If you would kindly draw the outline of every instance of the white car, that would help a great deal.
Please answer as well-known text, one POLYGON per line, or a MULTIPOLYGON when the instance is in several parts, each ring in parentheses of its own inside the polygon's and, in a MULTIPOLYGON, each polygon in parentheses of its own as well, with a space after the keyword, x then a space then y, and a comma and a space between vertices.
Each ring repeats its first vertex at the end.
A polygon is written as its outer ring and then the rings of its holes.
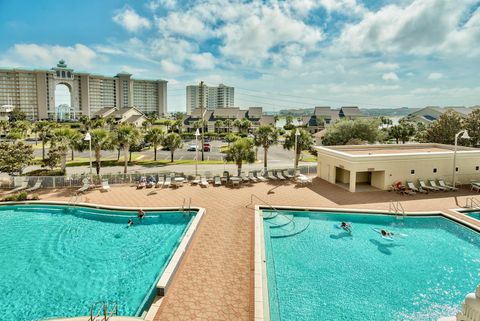
POLYGON ((197 146, 195 145, 189 145, 189 148, 188 146, 187 151, 196 151, 197 150, 197 146))

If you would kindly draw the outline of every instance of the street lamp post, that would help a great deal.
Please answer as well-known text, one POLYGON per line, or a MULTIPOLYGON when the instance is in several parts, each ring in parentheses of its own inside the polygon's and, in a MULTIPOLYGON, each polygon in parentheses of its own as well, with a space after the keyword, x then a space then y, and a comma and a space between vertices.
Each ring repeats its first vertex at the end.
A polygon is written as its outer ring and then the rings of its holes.
MULTIPOLYGON (((196 143, 195 147, 196 153, 196 157, 195 170, 195 174, 197 177, 198 173, 198 138, 200 134, 199 129, 197 128, 195 133, 196 143)), ((203 150, 203 145, 202 148, 203 150)))
POLYGON ((453 160, 453 167, 452 184, 454 188, 456 184, 456 158, 457 150, 458 138, 461 134, 462 135, 461 138, 464 139, 469 139, 470 137, 468 134, 467 130, 460 130, 455 136, 455 144, 453 160))
POLYGON ((298 128, 297 128, 295 132, 295 150, 294 167, 294 176, 298 175, 297 174, 297 172, 298 160, 297 162, 298 156, 298 136, 300 136, 300 132, 298 128))
POLYGON ((92 164, 92 141, 91 143, 92 138, 90 133, 88 131, 85 136, 84 140, 89 142, 89 160, 90 170, 89 168, 90 176, 90 183, 93 184, 92 164))

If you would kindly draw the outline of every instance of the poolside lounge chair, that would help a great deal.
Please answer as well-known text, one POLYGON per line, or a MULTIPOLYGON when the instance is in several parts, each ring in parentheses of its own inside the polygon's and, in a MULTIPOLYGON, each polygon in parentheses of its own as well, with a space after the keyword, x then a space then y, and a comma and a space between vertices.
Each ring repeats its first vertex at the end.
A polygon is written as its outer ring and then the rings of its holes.
POLYGON ((103 180, 102 181, 101 190, 104 191, 108 191, 110 190, 110 186, 108 180, 109 179, 105 179, 103 180))
POLYGON ((155 186, 155 188, 158 188, 163 187, 165 181, 165 177, 162 175, 158 177, 158 180, 155 186))
POLYGON ((199 183, 201 187, 208 187, 208 185, 209 185, 207 180, 205 176, 202 176, 200 179, 200 183, 199 183))
POLYGON ((289 174, 288 169, 284 169, 286 170, 282 170, 282 174, 286 179, 290 179, 294 177, 293 176, 289 174))
POLYGON ((167 176, 165 179, 165 181, 163 185, 163 187, 167 187, 167 188, 171 186, 171 180, 172 180, 171 176, 167 176))
POLYGON ((420 187, 418 188, 412 183, 414 182, 407 181, 406 184, 407 182, 407 187, 412 191, 416 192, 417 193, 428 193, 428 191, 420 187))
POLYGON ((295 180, 297 184, 303 185, 307 184, 312 183, 312 179, 302 174, 299 174, 296 178, 295 180))
POLYGON ((274 176, 272 171, 267 171, 267 178, 271 180, 277 180, 277 177, 274 176))
POLYGON ((21 182, 20 186, 18 186, 15 188, 11 190, 10 189, 10 193, 13 193, 27 189, 28 185, 28 180, 25 180, 21 182))
POLYGON ((258 180, 254 175, 254 173, 253 172, 249 172, 248 174, 248 178, 253 182, 257 182, 258 180))
POLYGON ((441 191, 447 191, 448 189, 446 187, 438 186, 435 181, 435 180, 430 179, 429 182, 432 187, 436 188, 441 191))
POLYGON ((82 182, 83 182, 83 186, 78 189, 77 189, 76 193, 82 193, 88 190, 89 188, 90 190, 90 181, 86 178, 84 178, 82 182))
POLYGON ((279 179, 281 180, 285 180, 286 178, 282 175, 280 170, 276 170, 275 172, 275 176, 279 179))
POLYGON ((445 183, 446 182, 442 179, 439 179, 438 182, 440 187, 446 188, 448 190, 452 191, 456 191, 459 189, 457 188, 452 186, 445 183))
POLYGON ((201 183, 201 179, 199 175, 197 175, 191 182, 192 185, 196 185, 201 183))
POLYGON ((221 178, 221 182, 225 184, 228 184, 230 179, 230 173, 228 171, 224 171, 223 174, 223 176, 221 178))
POLYGON ((216 175, 218 176, 214 176, 214 186, 221 186, 222 183, 221 182, 220 176, 216 175))
POLYGON ((480 183, 476 181, 471 181, 471 191, 475 191, 480 192, 480 183))
POLYGON ((255 179, 256 177, 259 181, 264 182, 268 180, 256 171, 253 172, 255 179))
POLYGON ((149 176, 148 178, 146 187, 149 188, 151 188, 155 186, 156 182, 156 180, 154 176, 149 176))
POLYGON ((146 187, 147 183, 146 177, 144 176, 143 175, 140 179, 140 180, 137 186, 137 189, 141 189, 145 187, 146 187))
POLYGON ((35 184, 35 185, 31 187, 26 189, 27 192, 37 191, 36 190, 40 189, 40 188, 42 184, 42 180, 40 178, 35 184))
POLYGON ((241 177, 237 176, 231 177, 234 178, 230 180, 232 184, 232 186, 236 186, 239 187, 241 182, 241 177))
POLYGON ((245 173, 246 172, 241 172, 240 177, 241 178, 243 182, 248 182, 250 181, 248 177, 245 173))
POLYGON ((431 186, 427 186, 423 180, 419 179, 419 183, 421 188, 429 191, 437 191, 440 189, 431 186))

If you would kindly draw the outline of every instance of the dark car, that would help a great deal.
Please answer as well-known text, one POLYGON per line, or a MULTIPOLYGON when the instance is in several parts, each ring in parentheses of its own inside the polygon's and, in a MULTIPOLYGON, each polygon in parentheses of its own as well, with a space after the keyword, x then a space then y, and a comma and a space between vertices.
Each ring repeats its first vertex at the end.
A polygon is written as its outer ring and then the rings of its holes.
POLYGON ((203 148, 205 152, 210 152, 211 150, 211 144, 209 143, 204 143, 203 148))

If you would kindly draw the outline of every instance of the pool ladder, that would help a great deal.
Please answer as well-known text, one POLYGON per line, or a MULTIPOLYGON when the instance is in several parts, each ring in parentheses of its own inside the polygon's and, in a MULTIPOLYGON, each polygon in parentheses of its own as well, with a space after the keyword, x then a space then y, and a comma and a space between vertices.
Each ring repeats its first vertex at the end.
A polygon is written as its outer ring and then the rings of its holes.
POLYGON ((77 203, 79 199, 79 195, 77 194, 75 194, 71 196, 68 203, 69 206, 76 206, 77 203))
POLYGON ((470 197, 466 199, 466 207, 469 208, 473 209, 476 208, 480 208, 480 202, 477 198, 473 197, 470 197))
POLYGON ((191 208, 191 198, 188 198, 188 203, 186 198, 184 198, 183 201, 182 208, 182 212, 184 212, 184 213, 188 211, 189 212, 191 208))
POLYGON ((390 213, 394 214, 396 219, 403 219, 405 216, 405 211, 403 206, 401 202, 397 201, 390 201, 389 206, 389 213, 390 213))
POLYGON ((280 215, 285 218, 290 222, 288 223, 292 223, 295 229, 295 220, 291 219, 287 216, 283 214, 270 204, 262 199, 256 195, 255 194, 251 194, 251 198, 250 203, 245 206, 247 208, 252 205, 254 204, 254 198, 255 198, 262 202, 270 207, 270 209, 274 210, 275 216, 265 217, 263 217, 267 219, 269 218, 273 218, 278 215, 280 215))
POLYGON ((105 302, 97 302, 90 307, 90 317, 88 321, 107 321, 114 315, 118 315, 118 304, 115 302, 111 303, 105 302), (112 308, 111 312, 110 308, 112 308))

